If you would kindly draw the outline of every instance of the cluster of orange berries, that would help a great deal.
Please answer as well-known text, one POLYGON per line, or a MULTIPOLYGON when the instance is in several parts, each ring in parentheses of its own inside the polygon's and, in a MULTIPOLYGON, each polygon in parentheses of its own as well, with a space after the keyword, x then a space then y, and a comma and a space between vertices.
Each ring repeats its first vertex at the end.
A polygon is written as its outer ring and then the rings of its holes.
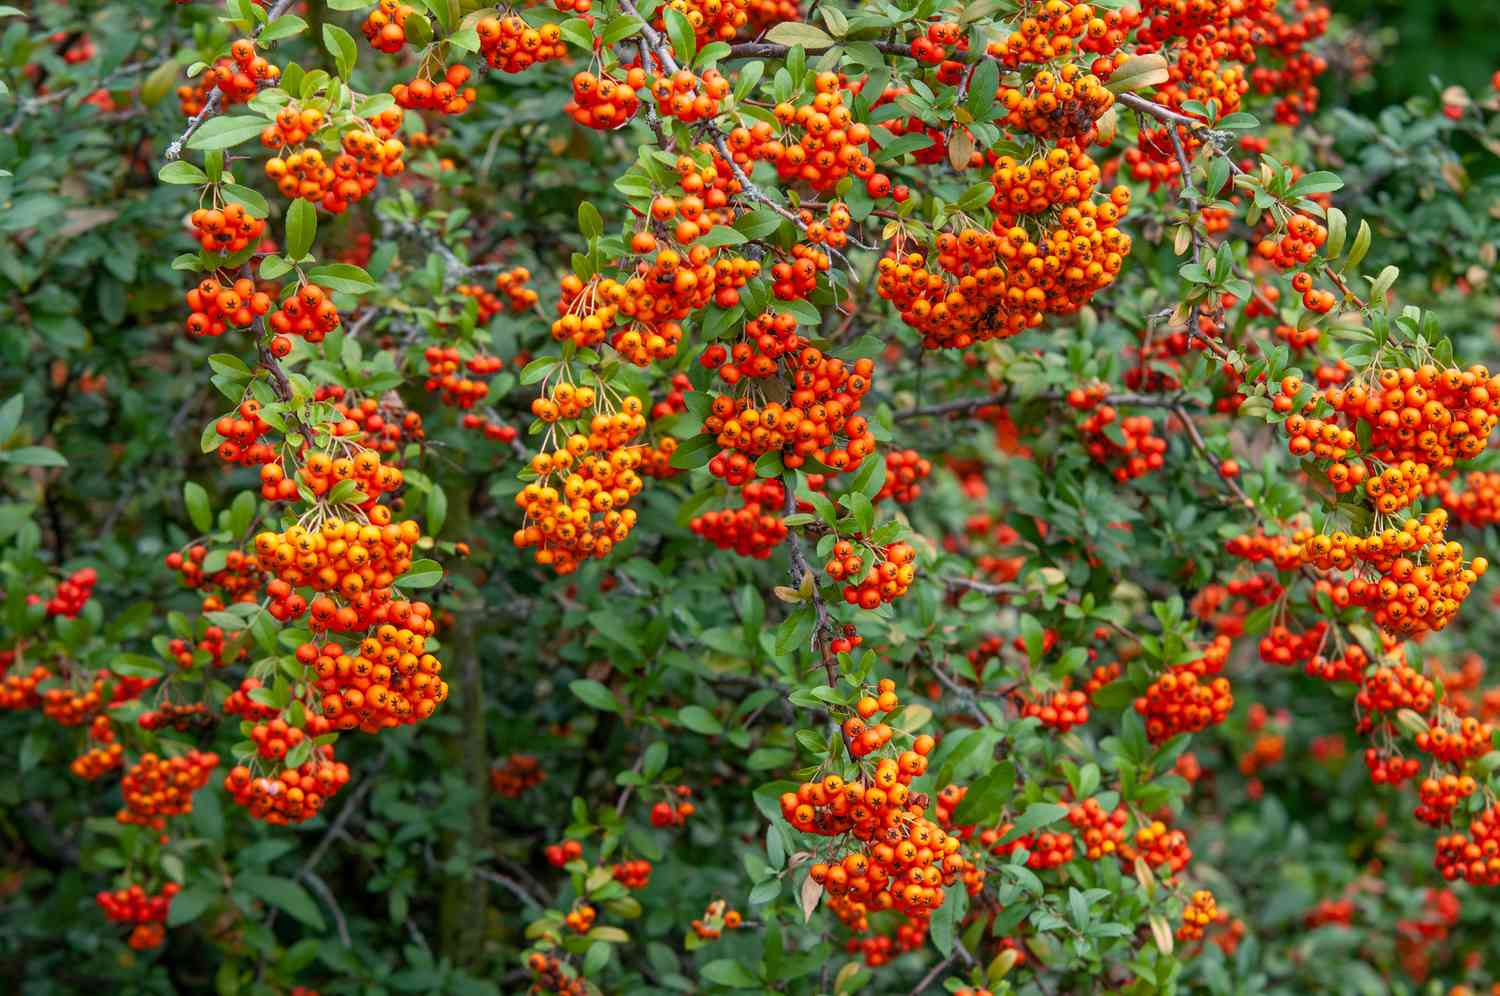
MULTIPOLYGON (((383 462, 375 451, 344 443, 345 456, 336 456, 331 452, 313 452, 306 457, 297 473, 298 480, 316 496, 326 495, 342 481, 353 481, 365 498, 359 503, 366 507, 370 525, 385 526, 391 521, 389 509, 377 510, 373 504, 378 497, 401 488, 405 478, 400 468, 383 462)), ((409 532, 409 527, 402 523, 401 528, 409 532)))
POLYGON ((611 868, 611 873, 613 878, 629 889, 636 890, 647 888, 652 870, 651 861, 640 859, 614 864, 611 868))
POLYGON ((582 853, 582 844, 576 840, 570 839, 560 843, 547 845, 544 849, 544 855, 549 864, 560 869, 570 862, 581 857, 582 853))
POLYGON ((300 145, 307 134, 317 131, 323 122, 322 113, 313 107, 298 111, 288 106, 277 113, 275 122, 261 133, 261 143, 277 152, 265 164, 266 175, 285 197, 307 199, 333 214, 341 214, 351 205, 373 192, 380 178, 397 176, 405 171, 404 144, 393 135, 402 121, 402 110, 391 107, 365 123, 366 127, 345 132, 340 139, 341 151, 329 164, 318 147, 299 148, 287 153, 287 147, 300 145))
POLYGON ((955 53, 967 52, 967 40, 961 26, 955 22, 936 21, 928 24, 926 32, 913 38, 910 48, 911 56, 919 61, 932 65, 943 63, 950 56, 950 46, 955 53))
POLYGON ((736 929, 743 925, 742 915, 736 910, 728 909, 724 899, 712 901, 706 908, 703 917, 691 920, 690 927, 699 938, 705 940, 712 940, 720 937, 723 929, 736 929))
POLYGON ((241 765, 234 767, 225 780, 224 787, 236 804, 247 808, 251 817, 273 825, 283 825, 300 823, 315 816, 325 802, 349 781, 348 765, 334 760, 332 745, 314 747, 312 758, 296 768, 284 769, 271 776, 254 777, 248 767, 241 765))
POLYGON ((490 16, 482 18, 474 24, 480 40, 480 49, 490 68, 507 73, 519 73, 537 64, 564 58, 568 49, 557 24, 545 24, 538 28, 534 28, 517 15, 512 14, 501 18, 490 16))
POLYGON ((1500 885, 1500 809, 1492 805, 1471 822, 1467 835, 1456 833, 1438 838, 1435 847, 1435 866, 1445 879, 1451 881, 1461 878, 1473 885, 1500 885))
POLYGON ((279 335, 295 334, 300 336, 310 343, 317 343, 340 325, 341 319, 338 309, 328 292, 318 284, 304 281, 295 292, 285 297, 277 311, 273 312, 268 319, 271 329, 279 335))
POLYGON ((1461 768, 1470 761, 1481 757, 1491 749, 1493 729, 1490 725, 1471 716, 1464 718, 1450 727, 1436 721, 1430 722, 1428 729, 1416 736, 1416 744, 1418 749, 1433 756, 1437 761, 1461 768))
POLYGON ((842 725, 842 731, 852 757, 858 759, 867 756, 885 746, 894 737, 894 730, 887 724, 882 722, 867 726, 866 721, 873 718, 876 713, 889 713, 899 708, 899 700, 895 692, 894 682, 890 679, 881 679, 877 686, 877 696, 863 696, 856 705, 857 715, 849 717, 842 725))
POLYGON ((432 654, 425 652, 425 641, 434 628, 431 619, 413 612, 408 615, 407 628, 389 622, 382 624, 360 642, 357 653, 351 655, 334 642, 318 646, 306 643, 297 648, 296 658, 313 671, 321 698, 322 717, 341 730, 357 729, 370 733, 427 719, 448 696, 448 685, 441 677, 443 664, 432 654))
POLYGON ((264 465, 277 460, 276 450, 270 445, 259 441, 273 427, 260 415, 261 403, 251 397, 241 402, 236 411, 221 417, 215 424, 215 430, 222 440, 216 451, 221 460, 228 463, 250 466, 264 465))
POLYGON ((1043 69, 1018 86, 1000 86, 998 94, 999 103, 1009 113, 1001 120, 1004 126, 1015 131, 1023 131, 1046 140, 1076 139, 1081 145, 1091 142, 1096 134, 1098 121, 1114 104, 1114 96, 1099 77, 1069 62, 1055 72, 1043 69))
POLYGON ((577 933, 586 934, 592 927, 596 918, 596 910, 591 904, 583 903, 573 908, 564 918, 565 924, 577 933))
POLYGON ((406 43, 405 22, 417 10, 413 6, 394 0, 380 0, 361 24, 361 30, 371 45, 379 51, 389 54, 399 51, 406 43))
POLYGON ((344 438, 358 438, 366 446, 380 454, 393 455, 403 441, 420 441, 426 439, 420 413, 404 409, 399 398, 389 395, 382 401, 370 398, 343 400, 345 391, 339 386, 336 394, 328 394, 315 400, 335 399, 334 409, 344 421, 334 426, 334 435, 344 438))
POLYGON ((1101 182, 1101 172, 1097 164, 1076 145, 1054 147, 1044 154, 1022 164, 1009 155, 996 159, 991 178, 995 191, 989 205, 996 215, 996 224, 1007 229, 1018 223, 1021 217, 1040 214, 1056 208, 1088 202, 1101 182))
POLYGON ((432 346, 423 351, 428 368, 425 388, 430 392, 441 392, 443 404, 469 409, 489 395, 489 386, 485 381, 460 375, 465 367, 476 376, 486 376, 496 372, 504 365, 498 357, 479 355, 470 358, 466 363, 457 348, 432 346))
POLYGON ((660 113, 689 124, 710 120, 719 114, 721 101, 730 93, 729 80, 716 69, 710 68, 703 73, 701 77, 686 69, 680 69, 670 75, 659 75, 650 82, 650 91, 660 113))
POLYGON ((779 300, 793 300, 805 298, 816 289, 818 275, 830 270, 831 260, 827 254, 814 246, 798 242, 791 247, 791 260, 783 259, 772 265, 772 292, 779 300))
POLYGON ((302 599, 294 589, 305 585, 320 593, 335 593, 343 597, 351 611, 347 617, 334 599, 325 594, 313 601, 312 622, 313 628, 346 631, 369 626, 368 616, 376 610, 376 599, 387 597, 392 583, 410 568, 412 550, 421 533, 415 522, 390 523, 388 508, 382 526, 372 514, 370 523, 330 518, 313 531, 296 524, 283 532, 260 532, 254 539, 258 560, 277 576, 266 588, 272 599, 271 612, 279 618, 296 618, 303 613, 290 611, 302 599))
POLYGON ((676 827, 683 825, 687 819, 696 812, 696 805, 690 801, 692 797, 692 789, 686 785, 677 785, 670 794, 678 801, 664 800, 656 802, 649 811, 649 820, 653 827, 661 828, 676 827))
POLYGON ((182 113, 190 117, 201 113, 214 89, 220 90, 222 107, 228 107, 245 103, 255 96, 261 85, 273 85, 280 79, 281 69, 255 53, 254 41, 239 38, 230 47, 230 58, 217 60, 214 65, 204 70, 196 87, 191 85, 179 86, 177 93, 182 113))
POLYGON ((165 924, 171 903, 181 888, 174 882, 166 882, 157 895, 148 894, 138 883, 116 891, 102 891, 96 894, 96 902, 109 921, 134 925, 127 943, 134 950, 147 950, 160 946, 165 940, 165 924))
POLYGON ((565 963, 553 956, 534 951, 528 956, 527 965, 535 978, 530 992, 555 994, 555 996, 585 996, 593 988, 581 977, 567 974, 569 970, 565 968, 565 963))
POLYGON ((1500 522, 1500 474, 1492 471, 1473 471, 1465 476, 1463 490, 1456 490, 1449 478, 1437 478, 1434 487, 1437 495, 1444 506, 1457 521, 1465 525, 1478 528, 1500 522))
POLYGON ((1458 776, 1450 773, 1437 777, 1428 777, 1419 784, 1419 803, 1414 812, 1416 819, 1433 826, 1444 826, 1450 824, 1455 810, 1460 802, 1477 792, 1478 784, 1470 775, 1458 776))
POLYGON ((782 519, 786 491, 778 479, 751 480, 740 489, 742 503, 738 508, 710 511, 695 517, 690 524, 692 532, 720 549, 733 550, 739 555, 761 560, 767 559, 786 537, 788 530, 782 519))
POLYGON ((773 402, 756 409, 748 397, 716 396, 704 424, 705 431, 716 434, 716 442, 725 450, 709 461, 710 472, 735 486, 743 484, 753 476, 753 461, 764 453, 780 451, 784 467, 798 469, 810 459, 837 472, 856 469, 875 449, 875 440, 864 417, 857 414, 870 385, 874 367, 870 358, 857 359, 852 365, 807 346, 795 354, 785 354, 781 363, 792 370, 792 390, 786 406, 773 402))
POLYGON ((261 704, 255 700, 254 693, 263 686, 261 681, 253 676, 244 678, 236 689, 227 696, 223 706, 224 712, 256 723, 273 718, 278 715, 280 710, 273 706, 261 704))
POLYGON ((267 722, 255 724, 250 731, 250 739, 260 757, 279 762, 310 737, 320 736, 330 732, 330 725, 325 717, 315 715, 307 717, 307 725, 303 727, 292 726, 278 716, 267 722))
POLYGON ((507 798, 516 798, 531 788, 545 780, 546 774, 539 761, 534 755, 524 754, 513 754, 508 757, 503 765, 490 772, 491 789, 498 794, 507 798))
POLYGON ((1262 661, 1280 666, 1291 666, 1311 658, 1320 651, 1329 628, 1326 621, 1320 620, 1304 633, 1294 633, 1284 625, 1274 625, 1258 643, 1258 650, 1262 661))
POLYGON ((836 581, 849 579, 843 590, 846 603, 868 609, 873 609, 906 593, 916 575, 915 550, 906 543, 898 542, 882 547, 868 547, 874 558, 857 584, 854 580, 865 567, 862 557, 855 553, 853 543, 847 540, 839 540, 834 545, 831 558, 824 567, 829 577, 836 581))
POLYGON ((1145 720, 1148 737, 1153 743, 1161 743, 1182 732, 1197 732, 1223 721, 1234 705, 1229 680, 1218 676, 1227 660, 1231 645, 1228 636, 1219 635, 1205 650, 1201 657, 1189 662, 1172 666, 1149 686, 1144 696, 1135 699, 1134 708, 1145 720))
POLYGON ((531 277, 530 270, 522 266, 517 266, 508 271, 498 273, 495 278, 495 288, 505 295, 505 300, 476 284, 466 284, 456 287, 458 293, 477 301, 479 324, 483 325, 507 306, 513 314, 520 314, 534 307, 539 299, 538 293, 527 285, 531 277))
POLYGON ((684 15, 692 27, 699 47, 713 41, 730 42, 750 21, 751 0, 668 0, 658 11, 652 20, 658 31, 665 31, 664 10, 669 7, 675 9, 684 15))
POLYGON ((797 333, 797 319, 789 313, 775 313, 767 311, 745 322, 741 340, 728 349, 720 343, 712 343, 704 349, 699 361, 704 367, 717 370, 719 378, 729 385, 737 384, 742 377, 762 379, 772 376, 779 370, 777 364, 785 354, 798 352, 806 343, 797 333))
POLYGON ((222 255, 237 253, 245 249, 253 242, 258 243, 265 231, 265 221, 251 215, 245 207, 238 203, 230 203, 221 208, 198 208, 191 213, 188 219, 204 252, 222 255))
POLYGON ((867 150, 873 149, 873 137, 866 123, 855 121, 844 95, 856 91, 836 73, 822 72, 815 77, 813 101, 797 106, 785 101, 773 107, 773 114, 783 133, 779 139, 770 123, 759 120, 749 127, 734 127, 726 139, 735 162, 747 171, 755 160, 771 163, 783 184, 805 183, 819 193, 831 191, 849 174, 864 182, 869 195, 878 199, 891 193, 890 177, 877 171, 875 162, 867 150))
POLYGON ((1202 939, 1205 929, 1215 921, 1219 916, 1213 894, 1207 890, 1197 890, 1192 895, 1190 901, 1183 912, 1183 922, 1176 932, 1176 936, 1179 941, 1192 941, 1202 939))
POLYGON ((41 699, 38 686, 52 676, 50 672, 45 666, 37 665, 28 674, 6 674, 0 681, 0 708, 14 710, 35 708, 40 705, 41 699))
POLYGON ((167 760, 154 753, 146 753, 127 771, 122 780, 121 791, 125 805, 116 815, 118 823, 145 826, 160 830, 164 828, 166 818, 192 812, 192 794, 204 786, 219 763, 218 755, 194 750, 167 760))
POLYGON ((641 103, 635 90, 645 82, 645 72, 637 68, 631 71, 626 81, 621 81, 607 75, 600 76, 588 71, 581 71, 573 76, 571 98, 564 107, 565 112, 580 126, 606 131, 622 127, 635 115, 641 103))
POLYGON ((1166 439, 1154 435, 1154 423, 1148 415, 1136 415, 1119 419, 1117 410, 1111 405, 1100 405, 1079 424, 1079 430, 1085 439, 1087 452, 1095 461, 1106 466, 1113 464, 1112 475, 1121 483, 1140 478, 1163 467, 1167 448, 1166 439), (1106 429, 1118 420, 1122 443, 1116 443, 1106 429))
POLYGON ((1193 856, 1186 835, 1181 829, 1168 827, 1164 822, 1157 820, 1138 829, 1130 841, 1120 845, 1118 851, 1122 867, 1127 873, 1132 870, 1137 859, 1144 861, 1148 867, 1155 869, 1165 868, 1171 876, 1183 871, 1193 856))
POLYGON ((1123 805, 1116 805, 1112 811, 1105 811, 1096 799, 1091 798, 1070 808, 1067 821, 1082 835, 1085 856, 1094 862, 1117 853, 1126 840, 1126 825, 1128 821, 1128 812, 1123 805))
POLYGON ((877 503, 891 498, 902 504, 910 504, 921 494, 920 481, 930 476, 932 464, 914 449, 888 450, 885 455, 886 478, 872 502, 877 503))
POLYGON ((1001 42, 993 42, 987 48, 987 54, 997 58, 1008 67, 1015 68, 1023 64, 1048 63, 1067 56, 1077 48, 1077 44, 1085 35, 1091 39, 1105 34, 1108 29, 1106 22, 1096 15, 1091 5, 1073 0, 1026 0, 1021 9, 1023 16, 1016 29, 1001 42))
POLYGON ((54 593, 46 602, 46 612, 49 617, 75 618, 90 598, 97 580, 97 571, 90 566, 75 571, 59 583, 54 593))
POLYGON ((179 732, 185 732, 196 727, 210 728, 216 722, 210 714, 208 706, 204 703, 176 703, 169 701, 163 701, 154 708, 141 713, 137 718, 138 725, 144 730, 155 730, 169 727, 179 732))
POLYGON ((1115 226, 1129 201, 1128 189, 1117 187, 1109 199, 1098 204, 1088 201, 1065 207, 1039 246, 1022 226, 1012 227, 1000 235, 971 228, 938 236, 935 269, 924 254, 901 252, 899 238, 879 262, 877 292, 896 306, 905 322, 924 334, 926 348, 966 348, 976 342, 1008 337, 1041 324, 1045 314, 1072 314, 1114 279, 1130 249, 1130 238, 1115 226))
POLYGON ((426 76, 419 76, 406 83, 398 83, 392 86, 391 91, 398 107, 408 110, 432 110, 449 115, 463 114, 477 99, 476 88, 465 86, 471 75, 468 67, 459 62, 447 68, 443 79, 435 84, 426 76))
POLYGON ((267 314, 273 302, 269 295, 256 289, 255 282, 248 278, 241 278, 227 287, 211 276, 203 279, 186 294, 186 302, 191 312, 185 326, 189 334, 198 337, 222 335, 229 327, 241 328, 249 326, 255 318, 267 314))
POLYGON ((895 908, 915 920, 925 920, 944 902, 944 887, 962 879, 972 895, 982 886, 983 872, 960 853, 960 839, 926 817, 926 796, 911 796, 908 786, 919 763, 907 759, 907 754, 924 762, 926 755, 915 750, 902 754, 904 761, 882 758, 867 781, 846 782, 834 774, 781 796, 782 813, 796 829, 825 836, 851 834, 864 845, 832 863, 814 862, 809 876, 824 887, 830 896, 846 901, 850 918, 862 923, 866 913, 895 908))
POLYGON ((1288 222, 1284 231, 1279 238, 1269 236, 1260 240, 1256 246, 1256 255, 1283 270, 1306 264, 1315 258, 1327 238, 1327 229, 1315 219, 1305 214, 1296 214, 1288 222))
POLYGON ((70 764, 72 774, 87 781, 94 781, 108 773, 123 766, 123 746, 118 743, 111 743, 106 746, 91 748, 73 760, 70 764))
POLYGON ((1090 697, 1084 691, 1075 689, 1070 691, 1057 691, 1038 700, 1026 702, 1021 711, 1023 717, 1039 718, 1043 725, 1063 733, 1087 722, 1089 718, 1090 697))
MULTIPOLYGON (((636 511, 626 506, 644 485, 637 471, 642 461, 642 447, 630 444, 646 427, 641 400, 627 396, 618 412, 596 411, 589 422, 589 433, 573 433, 557 450, 537 454, 529 464, 537 479, 527 484, 516 497, 516 505, 525 511, 523 526, 513 534, 518 549, 534 548, 536 563, 552 567, 559 574, 571 574, 586 558, 606 558, 618 542, 623 542, 636 522, 636 511), (566 474, 560 489, 548 483, 553 473, 566 474)), ((550 398, 540 397, 533 402, 532 412, 549 423, 570 409, 580 413, 594 404, 594 390, 559 383, 550 398)))

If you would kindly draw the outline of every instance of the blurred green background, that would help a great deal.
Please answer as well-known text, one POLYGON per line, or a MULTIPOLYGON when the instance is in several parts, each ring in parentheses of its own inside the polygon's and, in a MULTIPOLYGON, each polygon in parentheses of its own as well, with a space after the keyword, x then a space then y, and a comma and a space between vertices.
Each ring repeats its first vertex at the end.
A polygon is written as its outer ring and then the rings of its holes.
MULTIPOLYGON (((1446 84, 1460 84, 1476 95, 1488 89, 1490 77, 1500 66, 1500 0, 1334 0, 1329 4, 1336 17, 1378 41, 1370 74, 1349 96, 1353 109, 1369 113, 1414 95, 1431 93, 1434 75, 1446 84)), ((1331 95, 1341 89, 1336 79, 1327 79, 1325 88, 1331 95)))

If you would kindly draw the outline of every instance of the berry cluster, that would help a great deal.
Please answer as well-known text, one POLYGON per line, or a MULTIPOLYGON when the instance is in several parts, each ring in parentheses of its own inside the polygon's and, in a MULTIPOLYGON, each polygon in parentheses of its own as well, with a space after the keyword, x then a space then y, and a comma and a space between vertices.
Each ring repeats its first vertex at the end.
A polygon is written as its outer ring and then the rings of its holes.
POLYGON ((195 749, 167 760, 154 753, 144 754, 123 776, 121 791, 125 805, 116 815, 117 822, 163 829, 166 818, 192 812, 192 794, 207 783, 219 760, 217 754, 200 752, 195 749))
POLYGON ((634 85, 629 81, 621 81, 607 75, 599 76, 587 71, 582 71, 574 75, 572 82, 572 98, 563 109, 576 123, 584 127, 606 131, 622 127, 636 114, 640 104, 634 85))
POLYGON ((53 595, 46 601, 46 612, 48 616, 55 617, 75 618, 91 597, 97 580, 97 573, 93 567, 85 567, 74 572, 59 583, 53 595))
POLYGON ((568 51, 557 24, 547 24, 534 28, 517 15, 512 14, 501 18, 486 16, 474 23, 480 42, 480 49, 490 68, 507 73, 519 73, 537 64, 564 58, 568 51))
POLYGON ((349 772, 346 764, 334 760, 331 744, 314 748, 313 757, 296 768, 286 768, 270 776, 254 777, 249 768, 242 765, 233 767, 223 786, 236 804, 247 808, 251 817, 273 825, 297 824, 315 816, 325 802, 349 781, 349 772))
POLYGON ((272 615, 280 619, 299 618, 308 607, 295 589, 304 585, 320 593, 339 594, 348 604, 341 606, 328 594, 313 599, 311 621, 314 628, 343 632, 369 627, 379 609, 388 605, 391 584, 409 569, 413 547, 421 535, 416 522, 390 523, 387 509, 385 525, 376 525, 374 515, 369 523, 330 518, 311 530, 297 524, 280 533, 267 531, 257 534, 254 541, 259 561, 277 576, 267 586, 272 615))
POLYGON ((248 327, 256 318, 269 312, 273 302, 269 295, 257 289, 254 282, 248 278, 240 278, 228 287, 212 276, 203 279, 187 293, 186 300, 190 313, 185 325, 187 332, 194 337, 217 337, 231 327, 240 328, 248 327))
POLYGON ((773 115, 782 132, 779 138, 771 123, 763 121, 733 129, 727 139, 734 161, 748 173, 755 160, 771 163, 783 184, 804 183, 819 193, 831 191, 849 174, 864 182, 870 197, 881 198, 891 191, 891 180, 878 170, 867 149, 874 149, 872 133, 866 123, 855 121, 845 95, 852 97, 858 89, 833 72, 821 72, 815 76, 813 101, 799 106, 784 101, 774 106, 773 115))
MULTIPOLYGON (((265 231, 266 224, 264 220, 251 215, 245 207, 238 203, 229 203, 220 208, 197 208, 189 215, 189 222, 200 245, 204 252, 222 255, 239 253, 254 243, 259 243, 265 231)), ((243 295, 248 298, 253 292, 253 286, 250 294, 243 295)))
POLYGON ((798 469, 811 460, 836 472, 856 469, 876 448, 865 417, 856 414, 869 387, 874 362, 863 357, 850 366, 809 346, 794 355, 788 353, 781 361, 792 374, 793 388, 786 406, 773 402, 756 409, 748 396, 717 395, 704 422, 704 430, 715 434, 723 451, 709 462, 710 472, 737 487, 754 476, 754 461, 766 452, 781 452, 784 467, 798 469))
POLYGON ((786 537, 788 531, 782 519, 785 491, 779 480, 752 480, 740 488, 742 503, 738 508, 710 511, 695 517, 690 524, 691 531, 721 549, 734 550, 738 555, 760 560, 767 559, 786 537))
POLYGON ((157 895, 148 894, 139 883, 114 891, 101 891, 95 895, 96 902, 109 921, 135 925, 127 942, 133 950, 148 950, 159 946, 165 941, 165 924, 172 901, 182 888, 174 882, 166 882, 157 895))
POLYGON ((317 343, 340 325, 341 320, 339 312, 327 290, 315 283, 304 282, 292 293, 285 296, 276 311, 271 314, 268 320, 271 329, 279 335, 294 334, 303 337, 308 343, 317 343))
POLYGON ((670 75, 660 75, 650 82, 650 91, 660 113, 689 124, 710 120, 718 115, 721 101, 730 93, 730 82, 715 68, 706 69, 701 77, 686 69, 680 69, 670 75))
POLYGON ((471 76, 469 68, 459 62, 447 68, 443 78, 435 84, 427 76, 419 76, 406 83, 396 83, 391 89, 391 93, 399 107, 408 110, 431 110, 448 115, 458 115, 463 113, 478 99, 475 87, 465 86, 471 76))
POLYGON ((225 108, 249 102, 262 85, 273 86, 280 80, 281 69, 255 53, 254 43, 249 39, 238 39, 231 45, 229 58, 222 58, 203 71, 196 86, 186 85, 177 88, 177 94, 181 110, 185 116, 191 117, 200 113, 216 88, 221 94, 220 105, 225 108))
POLYGON ((508 757, 503 765, 490 772, 491 789, 498 794, 507 798, 516 798, 545 779, 546 774, 535 756, 527 754, 513 754, 508 757))
POLYGON ((313 670, 321 699, 322 716, 340 730, 358 729, 370 733, 427 719, 448 696, 448 684, 441 678, 442 664, 435 656, 425 651, 425 641, 434 628, 430 619, 412 612, 406 622, 415 629, 384 622, 360 642, 357 653, 351 655, 336 643, 299 645, 296 659, 313 670))
POLYGON ((406 43, 405 23, 417 9, 396 0, 380 0, 361 24, 362 32, 372 46, 379 51, 390 54, 399 51, 406 43))
POLYGON ((1176 938, 1180 941, 1190 941, 1202 939, 1205 929, 1217 919, 1219 915, 1213 894, 1205 889, 1193 892, 1189 903, 1183 911, 1183 922, 1176 932, 1176 938))
POLYGON ((1135 699, 1134 708, 1145 719, 1148 738, 1154 743, 1161 743, 1180 733, 1200 731, 1225 720, 1234 703, 1228 679, 1214 676, 1221 672, 1229 654, 1231 640, 1220 634, 1205 650, 1202 657, 1186 663, 1171 666, 1147 688, 1145 695, 1135 699))
POLYGON ((879 491, 872 500, 874 504, 892 498, 900 504, 908 504, 916 500, 922 490, 919 482, 931 475, 932 463, 921 456, 915 449, 901 450, 888 450, 885 455, 886 477, 879 491))
MULTIPOLYGON (((642 490, 643 482, 637 470, 642 460, 641 446, 630 444, 647 426, 640 399, 627 396, 618 411, 597 410, 588 423, 588 433, 573 433, 556 450, 536 454, 529 467, 537 478, 524 486, 514 501, 525 513, 522 527, 512 537, 518 549, 535 549, 534 560, 560 574, 569 574, 590 557, 603 559, 628 536, 638 517, 628 502, 642 490), (554 473, 564 474, 561 490, 549 483, 554 473)), ((594 390, 559 383, 548 397, 538 397, 531 409, 543 422, 555 422, 559 417, 576 418, 595 404, 594 390)))

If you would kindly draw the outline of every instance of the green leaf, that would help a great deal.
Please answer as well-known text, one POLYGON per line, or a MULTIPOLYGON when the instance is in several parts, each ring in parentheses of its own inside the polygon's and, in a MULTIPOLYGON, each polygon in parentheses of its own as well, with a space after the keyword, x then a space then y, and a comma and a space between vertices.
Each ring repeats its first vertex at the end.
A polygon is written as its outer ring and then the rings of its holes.
POLYGON ((667 6, 662 12, 666 29, 677 61, 682 65, 691 65, 697 50, 695 34, 691 23, 683 12, 674 7, 667 6))
POLYGON ((255 873, 242 873, 234 879, 234 885, 273 907, 281 910, 308 926, 321 931, 326 927, 321 913, 308 891, 291 879, 255 873))
POLYGON ((697 705, 690 705, 678 710, 677 719, 680 724, 693 731, 708 736, 719 735, 724 731, 720 722, 706 709, 697 705))
POLYGON ((179 185, 201 185, 208 182, 207 174, 194 163, 184 160, 179 160, 167 164, 158 171, 158 179, 163 183, 179 185))
POLYGON ((108 666, 110 671, 122 676, 146 678, 158 677, 165 671, 165 664, 160 660, 136 654, 120 654, 111 659, 108 666))
POLYGON ((184 483, 183 493, 185 503, 190 520, 196 529, 201 533, 207 533, 212 527, 212 515, 207 494, 204 488, 196 482, 190 481, 184 483))
POLYGON ((428 494, 426 511, 427 523, 427 533, 434 537, 440 534, 446 519, 448 504, 446 493, 440 486, 434 485, 428 494))
POLYGON ((349 32, 336 24, 325 23, 323 29, 323 38, 324 46, 334 57, 339 76, 347 81, 357 60, 357 47, 354 39, 349 32))
POLYGON ((798 21, 783 21, 773 26, 764 36, 764 40, 778 45, 799 46, 809 51, 816 51, 828 48, 834 44, 834 40, 828 33, 813 25, 798 21))
POLYGON ((310 201, 299 197, 289 207, 286 214, 286 227, 287 257, 292 260, 299 260, 308 255, 316 235, 317 227, 316 209, 310 201))
POLYGON ((173 899, 168 911, 167 924, 170 928, 194 922, 223 895, 217 887, 201 884, 197 884, 184 890, 173 899))
POLYGON ((747 968, 739 962, 729 959, 718 959, 703 966, 699 973, 703 979, 717 984, 734 988, 759 988, 760 984, 759 979, 747 968))
POLYGON ((186 144, 188 148, 198 150, 212 150, 229 148, 258 137, 268 124, 267 119, 257 116, 238 115, 218 117, 211 119, 198 128, 186 144))
POLYGON ((602 235, 604 227, 602 218, 597 208, 590 201, 581 201, 578 208, 578 220, 580 231, 586 239, 592 240, 602 235))
POLYGON ((24 394, 17 393, 6 400, 0 407, 0 444, 2 444, 15 434, 24 411, 24 394))
POLYGON ((569 683, 569 688, 576 697, 594 709, 611 712, 619 712, 619 705, 614 696, 607 687, 597 681, 589 679, 578 679, 569 683))
POLYGON ((375 289, 376 283, 362 267, 345 263, 330 263, 312 267, 307 272, 308 279, 332 291, 358 295, 375 289))
POLYGON ((49 448, 40 446, 24 446, 12 450, 0 452, 0 461, 13 464, 28 466, 61 467, 67 466, 68 462, 61 454, 49 448))
POLYGON ((222 183, 219 189, 226 199, 232 202, 240 204, 256 218, 265 218, 269 213, 269 206, 264 196, 252 188, 233 183, 222 183))
POLYGON ((267 44, 297 35, 306 30, 308 26, 305 20, 296 15, 288 14, 279 17, 265 25, 256 41, 267 44))
POLYGON ((430 559, 421 559, 413 562, 407 572, 395 580, 395 585, 404 588, 426 588, 434 586, 442 580, 444 573, 441 565, 430 559))

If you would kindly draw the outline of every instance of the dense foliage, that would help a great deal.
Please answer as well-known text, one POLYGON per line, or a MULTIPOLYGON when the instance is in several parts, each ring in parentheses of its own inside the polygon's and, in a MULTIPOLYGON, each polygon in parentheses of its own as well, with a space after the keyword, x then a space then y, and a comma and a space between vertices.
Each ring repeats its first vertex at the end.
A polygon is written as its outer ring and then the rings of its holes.
POLYGON ((1500 469, 1486 449, 1500 411, 1494 278, 1500 222, 1500 76, 1475 27, 1449 80, 1426 79, 1423 10, 1295 0, 814 0, 560 0, 500 9, 469 0, 143 1, 0 4, 0 731, 12 761, 0 775, 0 979, 16 992, 421 993, 1469 993, 1500 985, 1491 932, 1500 880, 1499 695, 1486 676, 1500 595, 1485 562, 1500 523, 1500 469), (1406 47, 1401 72, 1376 77, 1371 66, 1406 47))

